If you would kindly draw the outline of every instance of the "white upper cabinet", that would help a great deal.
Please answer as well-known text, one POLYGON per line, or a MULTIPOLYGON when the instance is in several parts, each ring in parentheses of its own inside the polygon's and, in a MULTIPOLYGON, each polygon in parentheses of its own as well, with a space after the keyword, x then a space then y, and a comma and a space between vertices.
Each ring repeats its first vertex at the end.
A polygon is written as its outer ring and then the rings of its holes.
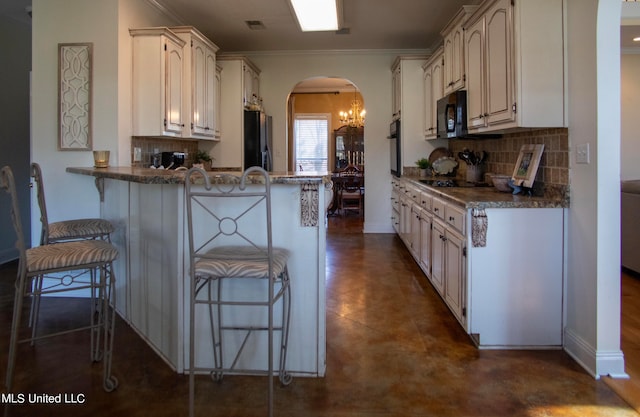
POLYGON ((424 72, 424 135, 426 139, 435 139, 437 136, 437 100, 443 97, 443 49, 441 47, 432 55, 423 68, 424 72))
POLYGON ((132 80, 133 90, 132 98, 133 112, 133 136, 165 136, 182 137, 184 126, 183 95, 183 78, 184 74, 183 65, 184 56, 183 51, 184 41, 165 27, 129 30, 133 40, 133 76, 132 80))
POLYGON ((261 107, 260 86, 259 76, 261 71, 249 61, 247 59, 243 64, 242 68, 244 81, 243 82, 243 103, 245 108, 256 106, 261 107))
POLYGON ((392 120, 394 121, 400 119, 401 115, 402 99, 402 74, 400 62, 398 62, 392 69, 392 120))
POLYGON ((218 168, 241 169, 243 165, 244 111, 252 106, 253 95, 259 99, 259 81, 260 69, 246 57, 240 56, 229 56, 218 59, 220 82, 220 91, 219 132, 220 142, 213 147, 212 152, 214 159, 214 166, 218 168))
POLYGON ((460 10, 446 26, 441 32, 444 40, 443 46, 444 48, 444 93, 447 94, 465 87, 464 43, 464 32, 463 25, 470 16, 477 10, 478 6, 463 6, 460 10))
POLYGON ((132 29, 130 33, 133 39, 133 136, 165 136, 215 140, 217 99, 216 68, 216 57, 217 47, 193 27, 184 26, 169 28, 162 27, 154 28, 132 29))
POLYGON ((216 102, 217 97, 216 88, 216 53, 219 48, 193 27, 185 26, 169 28, 185 42, 185 67, 183 105, 188 117, 183 137, 211 140, 215 139, 216 107, 220 104, 216 102))
POLYGON ((464 42, 466 77, 468 129, 477 133, 521 127, 535 128, 546 127, 566 127, 564 83, 565 41, 563 26, 563 0, 488 0, 482 4, 465 25, 464 42))

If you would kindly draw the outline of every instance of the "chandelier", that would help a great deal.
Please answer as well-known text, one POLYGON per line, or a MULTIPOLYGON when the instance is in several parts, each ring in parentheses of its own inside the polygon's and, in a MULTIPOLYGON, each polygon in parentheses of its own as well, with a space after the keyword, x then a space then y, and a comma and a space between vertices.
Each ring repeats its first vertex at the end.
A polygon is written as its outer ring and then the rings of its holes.
POLYGON ((354 99, 351 103, 351 108, 347 111, 340 111, 339 116, 340 122, 347 125, 351 127, 363 127, 365 123, 365 119, 366 111, 362 106, 361 102, 357 98, 356 94, 356 90, 354 90, 354 99))

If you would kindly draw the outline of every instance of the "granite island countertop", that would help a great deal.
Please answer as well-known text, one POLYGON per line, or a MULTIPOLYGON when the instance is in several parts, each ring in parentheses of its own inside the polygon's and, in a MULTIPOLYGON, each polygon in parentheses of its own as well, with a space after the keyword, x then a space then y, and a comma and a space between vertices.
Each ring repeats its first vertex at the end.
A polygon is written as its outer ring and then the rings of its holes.
MULTIPOLYGON (((65 170, 70 173, 93 176, 97 179, 112 179, 147 184, 184 184, 187 170, 172 170, 132 167, 110 167, 106 168, 84 167, 69 167, 65 170)), ((327 172, 270 172, 271 184, 299 184, 320 183, 325 184, 331 182, 331 175, 327 172)), ((208 176, 213 179, 223 174, 232 174, 237 176, 241 175, 242 171, 207 171, 208 176)))
POLYGON ((462 206, 467 209, 508 208, 569 208, 569 202, 568 193, 552 193, 542 196, 531 196, 519 194, 515 195, 507 192, 501 192, 497 190, 492 186, 481 187, 444 187, 430 186, 419 181, 424 178, 404 176, 400 178, 407 181, 418 188, 427 190, 433 195, 462 206))

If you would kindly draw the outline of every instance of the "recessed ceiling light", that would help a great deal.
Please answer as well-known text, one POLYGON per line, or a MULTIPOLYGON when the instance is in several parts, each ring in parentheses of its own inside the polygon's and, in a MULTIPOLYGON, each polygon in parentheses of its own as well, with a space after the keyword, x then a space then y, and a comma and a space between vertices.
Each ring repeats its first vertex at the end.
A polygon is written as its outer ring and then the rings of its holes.
POLYGON ((334 31, 339 29, 338 20, 338 10, 336 0, 317 0, 313 1, 305 0, 290 0, 290 2, 302 31, 334 31))
POLYGON ((640 36, 633 38, 633 41, 640 42, 640 36))

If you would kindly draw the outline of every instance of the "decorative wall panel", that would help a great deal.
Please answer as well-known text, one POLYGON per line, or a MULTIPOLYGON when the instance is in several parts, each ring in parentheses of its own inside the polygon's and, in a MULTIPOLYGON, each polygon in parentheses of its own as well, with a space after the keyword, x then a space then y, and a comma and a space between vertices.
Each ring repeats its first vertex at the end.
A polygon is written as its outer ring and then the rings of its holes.
POLYGON ((92 43, 76 43, 72 44, 58 44, 59 70, 59 112, 59 137, 58 146, 59 150, 92 150, 92 116, 91 112, 92 98, 92 43))

